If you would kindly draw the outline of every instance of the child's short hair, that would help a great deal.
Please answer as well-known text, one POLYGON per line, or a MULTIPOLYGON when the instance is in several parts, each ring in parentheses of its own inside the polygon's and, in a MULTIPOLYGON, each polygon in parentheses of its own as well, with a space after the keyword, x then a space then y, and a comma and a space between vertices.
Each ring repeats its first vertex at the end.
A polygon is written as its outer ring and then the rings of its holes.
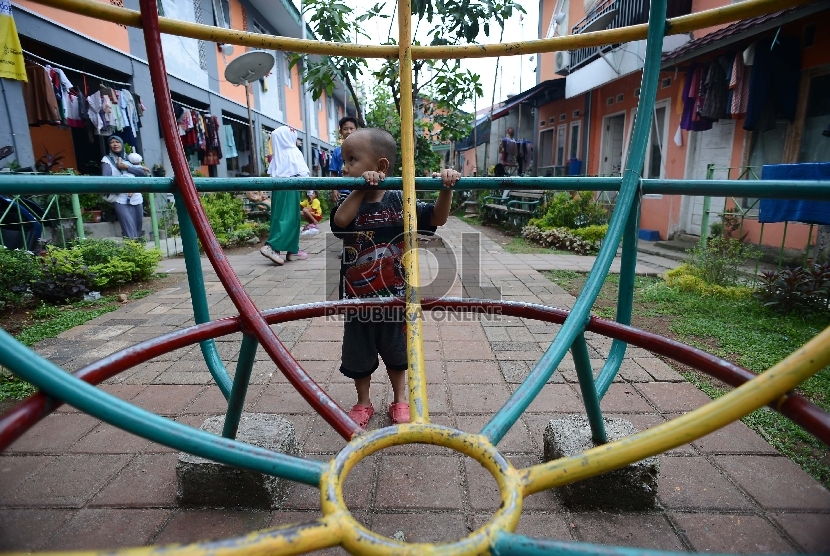
POLYGON ((389 162, 389 167, 387 175, 393 175, 396 167, 397 149, 397 145, 395 140, 391 133, 384 129, 378 128, 364 128, 356 131, 355 133, 368 134, 373 154, 380 158, 386 158, 389 162))
POLYGON ((339 120, 338 125, 338 129, 342 129, 343 126, 348 122, 352 122, 356 129, 359 128, 358 122, 356 118, 351 116, 344 116, 339 120))

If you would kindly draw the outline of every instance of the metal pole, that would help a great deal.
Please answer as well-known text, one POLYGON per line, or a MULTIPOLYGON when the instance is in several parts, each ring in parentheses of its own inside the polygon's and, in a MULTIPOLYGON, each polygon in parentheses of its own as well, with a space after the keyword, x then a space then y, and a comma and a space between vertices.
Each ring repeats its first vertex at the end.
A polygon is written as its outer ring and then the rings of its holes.
MULTIPOLYGON (((700 243, 703 248, 705 248, 708 240, 709 222, 709 212, 711 208, 711 196, 704 196, 700 236, 700 243)), ((714 169, 714 165, 710 163, 707 167, 706 179, 709 180, 713 179, 714 169)))
MULTIPOLYGON (((305 136, 303 143, 303 155, 310 172, 312 166, 311 161, 311 115, 308 106, 307 90, 302 78, 302 72, 300 75, 301 112, 304 124, 303 124, 305 136)), ((301 39, 306 40, 306 26, 302 0, 300 1, 301 29, 301 39)), ((306 59, 304 55, 301 58, 300 69, 304 72, 306 67, 305 63, 306 59)))
POLYGON ((148 196, 150 206, 150 210, 151 222, 154 239, 155 247, 160 250, 160 243, 159 232, 158 219, 156 210, 155 199, 155 194, 151 191, 148 196))
POLYGON ((246 102, 248 118, 250 139, 251 139, 251 177, 259 177, 257 160, 258 158, 258 154, 256 145, 254 129, 252 121, 252 114, 250 104, 250 98, 249 85, 247 80, 243 80, 246 96, 246 102))
POLYGON ((84 230, 82 214, 80 206, 78 194, 74 193, 70 195, 71 197, 72 206, 74 215, 76 219, 76 228, 77 226, 76 234, 79 239, 85 239, 85 234, 84 230))

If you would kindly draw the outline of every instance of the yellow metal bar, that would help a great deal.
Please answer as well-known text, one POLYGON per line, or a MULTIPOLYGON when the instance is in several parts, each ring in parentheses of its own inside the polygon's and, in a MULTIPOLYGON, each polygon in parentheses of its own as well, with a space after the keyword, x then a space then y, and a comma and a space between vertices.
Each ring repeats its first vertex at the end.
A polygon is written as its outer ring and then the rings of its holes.
MULTIPOLYGON (((372 58, 394 58, 399 51, 395 45, 361 45, 349 43, 338 43, 260 34, 193 23, 159 16, 159 26, 162 33, 183 36, 213 42, 249 46, 254 48, 349 57, 372 58)), ((127 26, 141 28, 140 12, 90 0, 32 0, 37 3, 74 13, 127 26)))
POLYGON ((41 552, 40 555, 83 556, 110 556, 116 553, 120 556, 271 556, 294 555, 339 545, 344 532, 340 520, 327 516, 308 523, 297 524, 253 532, 240 537, 182 545, 152 546, 118 550, 41 552))
MULTIPOLYGON (((501 56, 511 56, 569 50, 646 39, 648 24, 641 24, 622 28, 545 39, 484 45, 478 44, 447 46, 414 46, 412 54, 414 59, 438 59, 479 58, 501 56)), ((696 29, 727 23, 776 11, 798 5, 808 4, 813 0, 750 0, 736 4, 670 19, 665 35, 685 34, 696 29)))
MULTIPOLYGON (((363 45, 298 39, 226 29, 161 17, 158 22, 163 33, 188 37, 207 41, 302 53, 365 58, 391 58, 398 55, 398 48, 392 45, 363 45)), ((569 50, 646 39, 647 23, 623 28, 544 39, 483 45, 479 44, 448 46, 411 46, 411 59, 445 59, 511 56, 569 50)), ((683 34, 701 28, 727 23, 809 3, 813 0, 749 0, 731 5, 670 19, 666 35, 683 34)), ((133 27, 141 27, 139 12, 90 0, 31 0, 39 3, 74 13, 133 27)))
POLYGON ((591 449, 579 455, 549 462, 522 470, 525 481, 524 496, 551 488, 558 487, 619 468, 628 464, 685 444, 731 423, 779 398, 805 380, 830 364, 830 326, 802 347, 762 374, 720 398, 696 410, 658 426, 615 442, 591 449))
POLYGON ((399 49, 402 171, 402 179, 404 214, 404 233, 405 251, 403 260, 406 279, 406 304, 408 379, 410 414, 410 421, 414 423, 428 423, 429 419, 424 364, 420 296, 420 272, 417 248, 417 224, 414 157, 415 149, 412 68, 412 53, 411 0, 400 0, 398 7, 399 29, 399 49))

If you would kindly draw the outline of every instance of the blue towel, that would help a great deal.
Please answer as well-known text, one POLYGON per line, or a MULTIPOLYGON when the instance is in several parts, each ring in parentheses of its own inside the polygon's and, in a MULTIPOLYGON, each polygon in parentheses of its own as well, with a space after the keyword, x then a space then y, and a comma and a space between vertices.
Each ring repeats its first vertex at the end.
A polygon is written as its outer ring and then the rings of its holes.
MULTIPOLYGON (((830 224, 830 201, 773 199, 760 199, 759 222, 766 223, 793 221, 811 224, 830 224)), ((800 164, 790 164, 768 165, 763 166, 761 180, 813 180, 830 181, 830 163, 802 163, 800 164)))

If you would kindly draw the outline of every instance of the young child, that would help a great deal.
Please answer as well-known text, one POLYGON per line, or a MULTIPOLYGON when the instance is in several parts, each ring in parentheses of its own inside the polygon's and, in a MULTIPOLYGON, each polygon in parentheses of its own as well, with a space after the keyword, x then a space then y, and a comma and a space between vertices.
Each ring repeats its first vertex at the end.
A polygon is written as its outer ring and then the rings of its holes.
POLYGON ((321 220, 323 215, 321 205, 316 193, 314 190, 307 190, 307 200, 302 200, 300 204, 301 210, 301 218, 308 223, 301 229, 301 235, 311 235, 319 233, 317 225, 321 220))
MULTIPOLYGON (((403 235, 403 197, 401 191, 374 190, 352 191, 331 214, 332 233, 344 241, 341 274, 343 296, 347 298, 403 296, 405 292, 405 280, 402 262, 404 248, 403 235)), ((378 354, 383 360, 392 385, 394 397, 387 411, 394 424, 409 422, 409 406, 406 401, 406 374, 407 366, 405 325, 400 311, 388 311, 382 319, 348 317, 344 325, 344 334, 340 372, 355 381, 357 401, 348 414, 364 429, 374 412, 370 397, 371 374, 379 367, 378 354)), ((369 185, 376 185, 393 172, 396 160, 396 143, 391 134, 383 129, 369 128, 355 131, 342 144, 343 177, 362 176, 369 185)), ((449 214, 452 196, 451 189, 461 176, 457 171, 446 169, 441 174, 444 187, 435 203, 417 202, 417 230, 433 233, 438 226, 445 224, 449 214)))

